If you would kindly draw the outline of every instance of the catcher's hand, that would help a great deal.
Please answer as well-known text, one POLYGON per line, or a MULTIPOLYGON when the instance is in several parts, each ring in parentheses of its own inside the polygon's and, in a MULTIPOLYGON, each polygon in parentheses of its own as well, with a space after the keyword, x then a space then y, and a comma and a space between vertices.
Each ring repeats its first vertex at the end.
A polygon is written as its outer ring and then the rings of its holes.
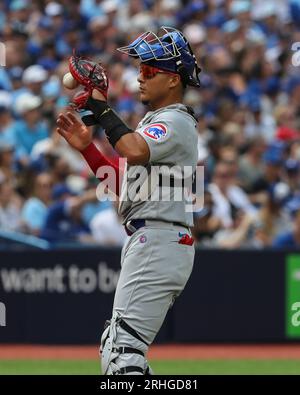
POLYGON ((74 53, 69 59, 69 70, 73 77, 80 85, 84 86, 84 90, 76 94, 73 99, 72 106, 74 110, 79 111, 83 110, 88 109, 87 101, 92 95, 94 89, 100 92, 107 100, 107 94, 109 82, 107 77, 106 72, 102 65, 91 60, 77 55, 74 53))

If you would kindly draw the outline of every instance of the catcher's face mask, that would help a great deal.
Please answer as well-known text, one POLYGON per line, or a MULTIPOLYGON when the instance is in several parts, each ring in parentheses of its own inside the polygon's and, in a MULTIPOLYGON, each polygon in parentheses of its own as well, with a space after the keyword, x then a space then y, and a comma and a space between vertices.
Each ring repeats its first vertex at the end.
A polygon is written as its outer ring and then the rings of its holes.
POLYGON ((118 48, 118 50, 132 57, 138 58, 149 65, 157 68, 161 70, 176 73, 180 75, 184 84, 199 87, 200 83, 198 75, 201 70, 198 66, 195 56, 187 40, 181 32, 173 28, 167 27, 161 27, 162 34, 156 34, 150 31, 146 32, 141 35, 129 45, 124 47, 118 48))

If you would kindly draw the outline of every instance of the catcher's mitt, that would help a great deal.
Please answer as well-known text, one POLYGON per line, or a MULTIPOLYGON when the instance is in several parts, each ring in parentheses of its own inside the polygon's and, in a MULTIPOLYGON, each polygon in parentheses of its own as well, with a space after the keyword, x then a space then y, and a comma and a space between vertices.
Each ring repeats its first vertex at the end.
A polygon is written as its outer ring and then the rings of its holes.
POLYGON ((106 74, 105 70, 102 65, 91 60, 77 55, 74 53, 69 59, 69 68, 70 72, 75 80, 81 85, 85 87, 83 91, 79 92, 74 96, 73 100, 72 107, 77 111, 88 109, 87 105, 87 101, 92 95, 94 88, 100 92, 107 98, 107 94, 109 82, 106 74))

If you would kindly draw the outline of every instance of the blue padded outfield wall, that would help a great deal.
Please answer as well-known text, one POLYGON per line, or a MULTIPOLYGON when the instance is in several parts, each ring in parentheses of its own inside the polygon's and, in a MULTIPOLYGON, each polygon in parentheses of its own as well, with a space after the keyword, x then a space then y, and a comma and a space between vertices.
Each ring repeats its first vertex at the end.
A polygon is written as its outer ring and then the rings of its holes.
MULTIPOLYGON (((194 269, 187 287, 169 312, 166 321, 156 339, 157 343, 176 342, 279 342, 300 340, 300 254, 281 251, 235 251, 197 250, 194 269)), ((0 326, 0 343, 88 344, 99 343, 105 319, 110 319, 114 293, 119 273, 120 249, 92 249, 90 250, 67 250, 0 252, 0 302, 5 308, 5 326, 0 326)))

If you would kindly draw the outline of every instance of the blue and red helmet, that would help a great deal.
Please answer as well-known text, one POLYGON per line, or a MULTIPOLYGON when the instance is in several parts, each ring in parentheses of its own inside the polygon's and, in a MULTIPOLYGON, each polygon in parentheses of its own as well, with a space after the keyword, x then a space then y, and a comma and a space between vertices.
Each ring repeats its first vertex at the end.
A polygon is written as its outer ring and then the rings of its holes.
POLYGON ((132 57, 139 58, 142 62, 160 69, 163 70, 178 73, 181 77, 184 85, 190 85, 196 87, 200 86, 199 76, 198 75, 201 70, 198 66, 195 56, 187 40, 180 31, 170 27, 166 27, 162 26, 160 30, 162 34, 156 34, 152 31, 148 31, 142 34, 130 44, 126 46, 118 48, 118 50, 132 57))

